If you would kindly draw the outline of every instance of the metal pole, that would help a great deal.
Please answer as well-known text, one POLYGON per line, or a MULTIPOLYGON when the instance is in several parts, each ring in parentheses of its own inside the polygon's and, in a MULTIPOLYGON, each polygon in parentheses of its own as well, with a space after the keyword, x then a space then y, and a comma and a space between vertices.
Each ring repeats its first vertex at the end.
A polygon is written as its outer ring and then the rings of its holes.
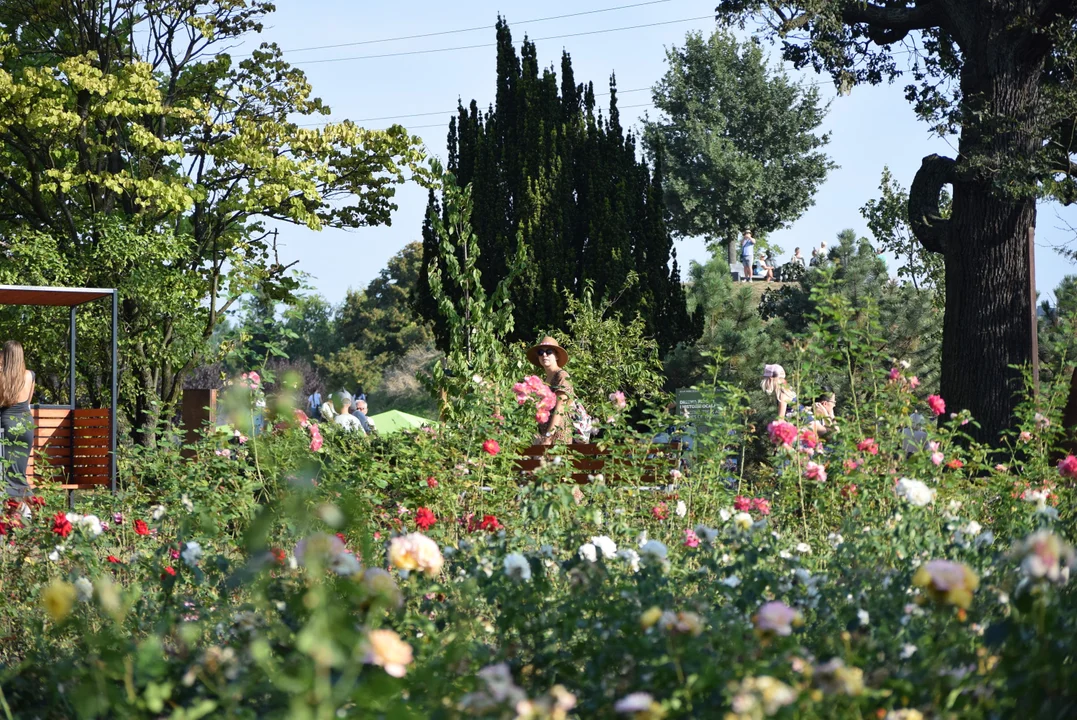
MULTIPOLYGON (((76 441, 75 411, 76 403, 76 360, 77 328, 76 324, 77 316, 77 306, 73 305, 70 308, 69 328, 70 332, 69 345, 69 399, 71 431, 68 441, 69 445, 69 483, 75 483, 75 463, 76 441)), ((68 491, 68 507, 73 508, 73 491, 68 491)))
POLYGON ((76 381, 75 359, 76 357, 76 318, 77 306, 70 306, 69 331, 70 331, 69 350, 69 406, 73 411, 75 407, 76 381))
POLYGON ((1035 245, 1034 241, 1035 231, 1034 227, 1030 227, 1028 231, 1029 273, 1029 278, 1031 310, 1031 353, 1033 388, 1034 393, 1038 394, 1039 388, 1038 328, 1037 297, 1035 267, 1035 245))
POLYGON ((117 444, 117 406, 118 384, 118 291, 113 288, 112 301, 112 373, 111 396, 110 429, 110 474, 111 490, 115 495, 117 479, 117 460, 116 456, 117 444))

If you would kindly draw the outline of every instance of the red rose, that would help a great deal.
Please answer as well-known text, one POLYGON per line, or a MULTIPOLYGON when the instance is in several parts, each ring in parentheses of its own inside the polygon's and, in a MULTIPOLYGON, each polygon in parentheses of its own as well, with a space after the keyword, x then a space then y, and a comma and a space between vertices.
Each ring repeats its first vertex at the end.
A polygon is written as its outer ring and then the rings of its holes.
POLYGON ((45 504, 45 499, 39 496, 31 496, 28 501, 31 506, 43 507, 45 504))
POLYGON ((137 518, 134 522, 134 529, 137 535, 143 535, 141 536, 149 535, 150 533, 148 526, 145 521, 137 518))
POLYGON ((755 498, 753 501, 753 505, 758 512, 763 515, 770 515, 770 504, 768 500, 764 498, 755 498))
POLYGON ((286 554, 284 550, 279 548, 275 548, 270 551, 276 563, 283 566, 286 562, 286 554))
POLYGON ((8 533, 8 525, 5 523, 0 522, 0 536, 6 536, 8 533))
POLYGON ((437 480, 432 476, 431 476, 426 479, 426 483, 429 488, 437 488, 438 484, 437 480))
POLYGON ((959 458, 954 458, 945 464, 948 468, 956 470, 961 468, 964 464, 959 458))
POLYGON ((109 563, 118 564, 121 562, 116 556, 112 555, 108 555, 107 560, 109 563))
POLYGON ((876 441, 872 438, 866 438, 858 443, 857 450, 868 453, 872 455, 877 455, 879 451, 876 441))
POLYGON ((503 526, 494 515, 484 515, 482 520, 479 524, 479 529, 490 532, 500 530, 503 526))
POLYGON ((337 532, 336 536, 342 543, 346 545, 347 544, 347 540, 343 533, 337 532))
POLYGON ((416 512, 416 524, 421 530, 426 531, 436 523, 436 516, 431 510, 425 507, 420 507, 416 512))
POLYGON ((54 515, 52 531, 56 534, 66 538, 72 532, 73 528, 72 524, 67 519, 64 513, 60 512, 54 515))
POLYGON ((176 572, 172 566, 166 566, 161 576, 162 580, 166 578, 166 576, 175 576, 176 572))
POLYGON ((741 496, 737 495, 734 500, 734 510, 742 512, 748 511, 752 508, 752 503, 751 499, 745 496, 741 496))
POLYGON ((483 443, 482 448, 485 452, 492 456, 496 456, 500 451, 500 447, 497 441, 492 439, 488 439, 483 443))
POLYGON ((664 503, 660 503, 652 508, 652 514, 656 519, 660 520, 664 520, 668 518, 668 506, 664 503))
POLYGON ((927 402, 931 410, 935 416, 942 415, 945 411, 946 406, 943 398, 937 395, 931 395, 927 398, 927 402))

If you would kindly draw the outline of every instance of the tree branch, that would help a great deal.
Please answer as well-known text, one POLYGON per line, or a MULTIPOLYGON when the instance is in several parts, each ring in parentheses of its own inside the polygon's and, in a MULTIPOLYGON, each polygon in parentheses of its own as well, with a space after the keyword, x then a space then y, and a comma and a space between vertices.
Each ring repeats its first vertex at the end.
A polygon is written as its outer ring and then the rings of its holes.
POLYGON ((866 35, 879 46, 901 41, 910 31, 927 29, 940 26, 946 19, 937 0, 928 0, 913 7, 899 8, 884 7, 866 2, 855 1, 846 3, 841 10, 841 19, 846 25, 863 24, 867 26, 866 35))
POLYGON ((940 206, 940 195, 944 185, 953 183, 956 177, 956 163, 953 159, 934 154, 924 158, 921 167, 917 172, 909 189, 908 210, 909 224, 915 238, 930 252, 942 254, 946 253, 949 237, 951 220, 942 217, 940 206))

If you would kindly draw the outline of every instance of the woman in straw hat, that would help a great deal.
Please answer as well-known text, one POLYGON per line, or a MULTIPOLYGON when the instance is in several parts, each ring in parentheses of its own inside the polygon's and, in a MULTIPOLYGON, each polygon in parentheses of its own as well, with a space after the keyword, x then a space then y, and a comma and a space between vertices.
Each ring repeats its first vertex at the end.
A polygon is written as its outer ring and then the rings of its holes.
POLYGON ((774 397, 778 405, 778 418, 784 418, 788 407, 796 401, 796 395, 787 383, 785 369, 779 364, 767 364, 764 368, 761 388, 766 394, 774 397))
POLYGON ((557 443, 571 443, 573 438, 573 423, 570 414, 575 395, 568 373, 563 369, 569 359, 568 354, 553 337, 547 336, 527 351, 527 358, 535 366, 545 371, 545 381, 557 397, 557 402, 547 421, 539 424, 537 444, 550 445, 557 443))

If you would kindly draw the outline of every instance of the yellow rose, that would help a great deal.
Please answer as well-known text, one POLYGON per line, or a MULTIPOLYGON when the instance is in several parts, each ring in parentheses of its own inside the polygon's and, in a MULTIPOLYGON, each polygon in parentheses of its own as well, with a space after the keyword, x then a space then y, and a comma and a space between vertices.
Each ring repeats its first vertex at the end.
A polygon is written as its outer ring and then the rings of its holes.
POLYGON ((389 675, 399 678, 405 675, 407 666, 413 661, 413 652, 411 646, 400 639, 399 635, 395 631, 384 629, 370 631, 367 635, 365 663, 377 665, 383 668, 389 675))
POLYGON ((65 619, 69 614, 76 598, 77 594, 76 588, 69 582, 57 580, 50 584, 44 591, 42 596, 44 607, 55 622, 59 622, 65 619))
POLYGON ((440 550, 435 542, 421 533, 412 533, 407 535, 394 537, 390 543, 388 554, 390 563, 398 569, 407 571, 420 570, 430 577, 437 575, 441 570, 444 564, 444 559, 440 550))
POLYGON ((658 622, 662 615, 662 610, 656 606, 652 607, 641 615, 640 620, 641 627, 645 630, 651 628, 658 622))

